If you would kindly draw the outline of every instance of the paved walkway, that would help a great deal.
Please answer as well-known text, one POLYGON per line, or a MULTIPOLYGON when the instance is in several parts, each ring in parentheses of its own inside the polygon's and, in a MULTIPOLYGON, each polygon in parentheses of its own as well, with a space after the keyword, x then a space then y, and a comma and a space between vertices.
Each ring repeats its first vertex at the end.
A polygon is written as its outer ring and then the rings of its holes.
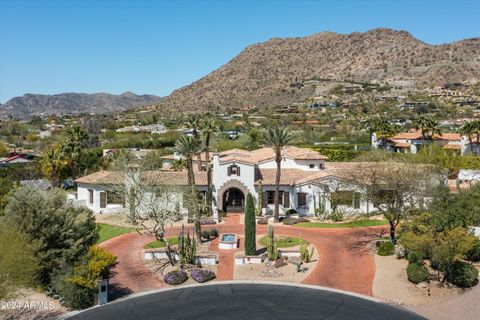
MULTIPOLYGON (((306 284, 325 286, 372 296, 372 285, 375 268, 373 257, 367 252, 366 243, 378 235, 383 227, 359 228, 337 228, 333 229, 313 228, 301 228, 277 224, 275 228, 275 234, 296 237, 300 236, 315 246, 319 252, 320 258, 314 271, 302 282, 306 284)), ((106 241, 100 245, 117 256, 118 263, 111 279, 112 289, 116 293, 113 297, 150 290, 165 286, 144 264, 141 254, 142 247, 154 239, 134 233, 130 233, 106 241)), ((211 245, 212 250, 218 251, 220 255, 217 267, 217 281, 233 280, 234 250, 219 250, 214 241, 211 245)), ((221 233, 235 233, 243 236, 244 230, 244 225, 239 223, 240 215, 228 216, 225 222, 213 226, 221 233)), ((267 233, 267 225, 257 225, 257 235, 261 236, 267 233)), ((178 234, 179 228, 168 229, 167 236, 173 236, 178 234)), ((239 242, 243 247, 243 241, 239 242)))
MULTIPOLYGON (((236 252, 244 250, 244 239, 243 237, 239 239, 239 248, 232 250, 223 250, 218 248, 220 237, 218 237, 212 241, 210 245, 209 250, 218 252, 218 260, 216 276, 217 281, 233 280, 234 272, 234 257, 236 252)), ((236 227, 240 226, 240 221, 241 217, 240 214, 230 214, 225 220, 223 227, 227 226, 230 227, 236 227)), ((242 234, 239 235, 242 236, 242 234)))

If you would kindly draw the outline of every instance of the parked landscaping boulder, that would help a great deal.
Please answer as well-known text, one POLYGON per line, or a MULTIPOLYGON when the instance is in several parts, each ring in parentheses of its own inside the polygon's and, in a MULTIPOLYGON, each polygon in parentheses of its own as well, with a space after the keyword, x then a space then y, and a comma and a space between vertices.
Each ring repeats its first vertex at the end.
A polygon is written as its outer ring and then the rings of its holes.
POLYGON ((216 224, 216 221, 214 219, 208 218, 203 218, 201 219, 200 220, 200 224, 203 225, 207 225, 216 224))
POLYGON ((172 271, 167 273, 164 277, 164 282, 170 285, 178 285, 184 282, 188 279, 188 276, 186 272, 182 270, 175 270, 177 271, 172 271))
POLYGON ((209 270, 203 269, 192 269, 191 272, 191 278, 200 283, 201 283, 209 281, 215 278, 216 276, 214 272, 209 270))
POLYGON ((405 250, 404 246, 400 244, 396 244, 395 247, 395 254, 399 260, 405 258, 405 250))
POLYGON ((262 225, 267 225, 268 223, 268 218, 259 218, 261 219, 257 219, 257 224, 262 225))
POLYGON ((307 219, 302 217, 296 218, 291 217, 293 218, 288 217, 288 218, 283 219, 282 222, 286 225, 292 225, 304 222, 309 222, 311 221, 307 219))
POLYGON ((409 281, 416 284, 423 282, 428 280, 429 275, 428 271, 425 266, 416 263, 412 263, 408 265, 407 270, 407 276, 409 281))

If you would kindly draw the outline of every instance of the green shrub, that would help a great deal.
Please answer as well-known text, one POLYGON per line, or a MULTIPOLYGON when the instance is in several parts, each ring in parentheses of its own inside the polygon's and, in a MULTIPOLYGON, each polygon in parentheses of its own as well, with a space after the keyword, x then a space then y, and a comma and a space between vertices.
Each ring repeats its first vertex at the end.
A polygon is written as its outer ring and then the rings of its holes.
POLYGON ((218 233, 217 229, 213 228, 211 229, 210 229, 209 233, 211 238, 215 238, 218 237, 218 233))
POLYGON ((378 247, 377 254, 381 256, 386 256, 393 255, 395 250, 394 245, 389 241, 385 241, 378 247))
POLYGON ((472 265, 468 263, 461 261, 457 261, 452 265, 451 270, 447 275, 447 281, 459 287, 463 287, 463 288, 475 286, 478 282, 478 270, 472 265))
POLYGON ((296 214, 298 212, 294 209, 291 208, 286 211, 286 215, 296 214))
POLYGON ((473 247, 467 254, 467 259, 470 261, 475 262, 479 262, 480 260, 480 239, 477 239, 473 247))
POLYGON ((55 273, 52 277, 52 282, 53 290, 54 294, 58 296, 65 307, 76 309, 83 309, 91 307, 95 304, 95 295, 97 291, 97 288, 94 289, 86 287, 81 286, 74 283, 70 280, 73 275, 73 269, 70 267, 66 267, 65 270, 55 273))
POLYGON ((407 270, 407 276, 409 281, 416 284, 424 281, 428 280, 429 275, 428 271, 425 266, 416 263, 412 263, 408 265, 407 270))
POLYGON ((210 234, 208 230, 203 230, 201 234, 201 236, 203 239, 208 241, 209 239, 210 241, 210 234))
POLYGON ((335 222, 338 222, 343 221, 343 213, 341 211, 335 210, 330 214, 328 218, 335 222))
POLYGON ((253 197, 249 192, 247 195, 245 210, 245 223, 244 221, 245 227, 245 240, 244 238, 245 254, 248 255, 256 255, 256 231, 255 206, 253 197))
POLYGON ((414 251, 410 251, 407 256, 407 260, 408 260, 410 264, 422 264, 424 259, 424 255, 420 252, 414 251))

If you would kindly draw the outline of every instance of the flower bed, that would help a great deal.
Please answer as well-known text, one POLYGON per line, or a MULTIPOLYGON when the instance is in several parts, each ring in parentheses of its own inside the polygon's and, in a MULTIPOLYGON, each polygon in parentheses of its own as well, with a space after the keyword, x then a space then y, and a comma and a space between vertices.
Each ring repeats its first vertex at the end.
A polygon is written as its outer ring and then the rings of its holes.
POLYGON ((196 281, 200 283, 206 282, 211 280, 215 278, 216 277, 215 273, 209 270, 203 269, 192 269, 191 272, 191 277, 196 281))
POLYGON ((188 276, 186 272, 182 270, 175 270, 177 271, 172 271, 167 273, 164 278, 164 282, 170 285, 178 285, 184 282, 188 279, 188 276))

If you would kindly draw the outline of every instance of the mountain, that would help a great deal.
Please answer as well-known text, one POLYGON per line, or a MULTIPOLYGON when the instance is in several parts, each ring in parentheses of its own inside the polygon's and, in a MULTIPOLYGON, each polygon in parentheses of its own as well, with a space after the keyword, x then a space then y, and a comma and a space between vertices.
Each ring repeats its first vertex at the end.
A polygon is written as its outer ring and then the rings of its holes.
POLYGON ((52 95, 32 94, 26 94, 20 97, 15 97, 4 104, 0 105, 0 117, 6 117, 11 116, 20 118, 35 115, 66 114, 91 113, 104 113, 122 111, 131 108, 155 104, 163 98, 153 95, 136 95, 131 92, 126 92, 120 95, 116 95, 104 93, 87 94, 83 93, 64 93, 52 95))
POLYGON ((191 84, 175 91, 159 103, 158 107, 186 111, 198 111, 216 108, 238 107, 248 105, 263 107, 268 106, 280 106, 296 101, 301 101, 315 95, 315 87, 302 83, 309 79, 330 79, 385 83, 393 85, 407 85, 417 89, 440 85, 447 82, 462 82, 477 83, 480 79, 480 37, 441 45, 429 45, 415 38, 407 32, 381 28, 362 33, 358 32, 344 35, 331 32, 324 32, 305 37, 279 39, 275 38, 265 42, 249 46, 229 62, 206 76, 191 84))

